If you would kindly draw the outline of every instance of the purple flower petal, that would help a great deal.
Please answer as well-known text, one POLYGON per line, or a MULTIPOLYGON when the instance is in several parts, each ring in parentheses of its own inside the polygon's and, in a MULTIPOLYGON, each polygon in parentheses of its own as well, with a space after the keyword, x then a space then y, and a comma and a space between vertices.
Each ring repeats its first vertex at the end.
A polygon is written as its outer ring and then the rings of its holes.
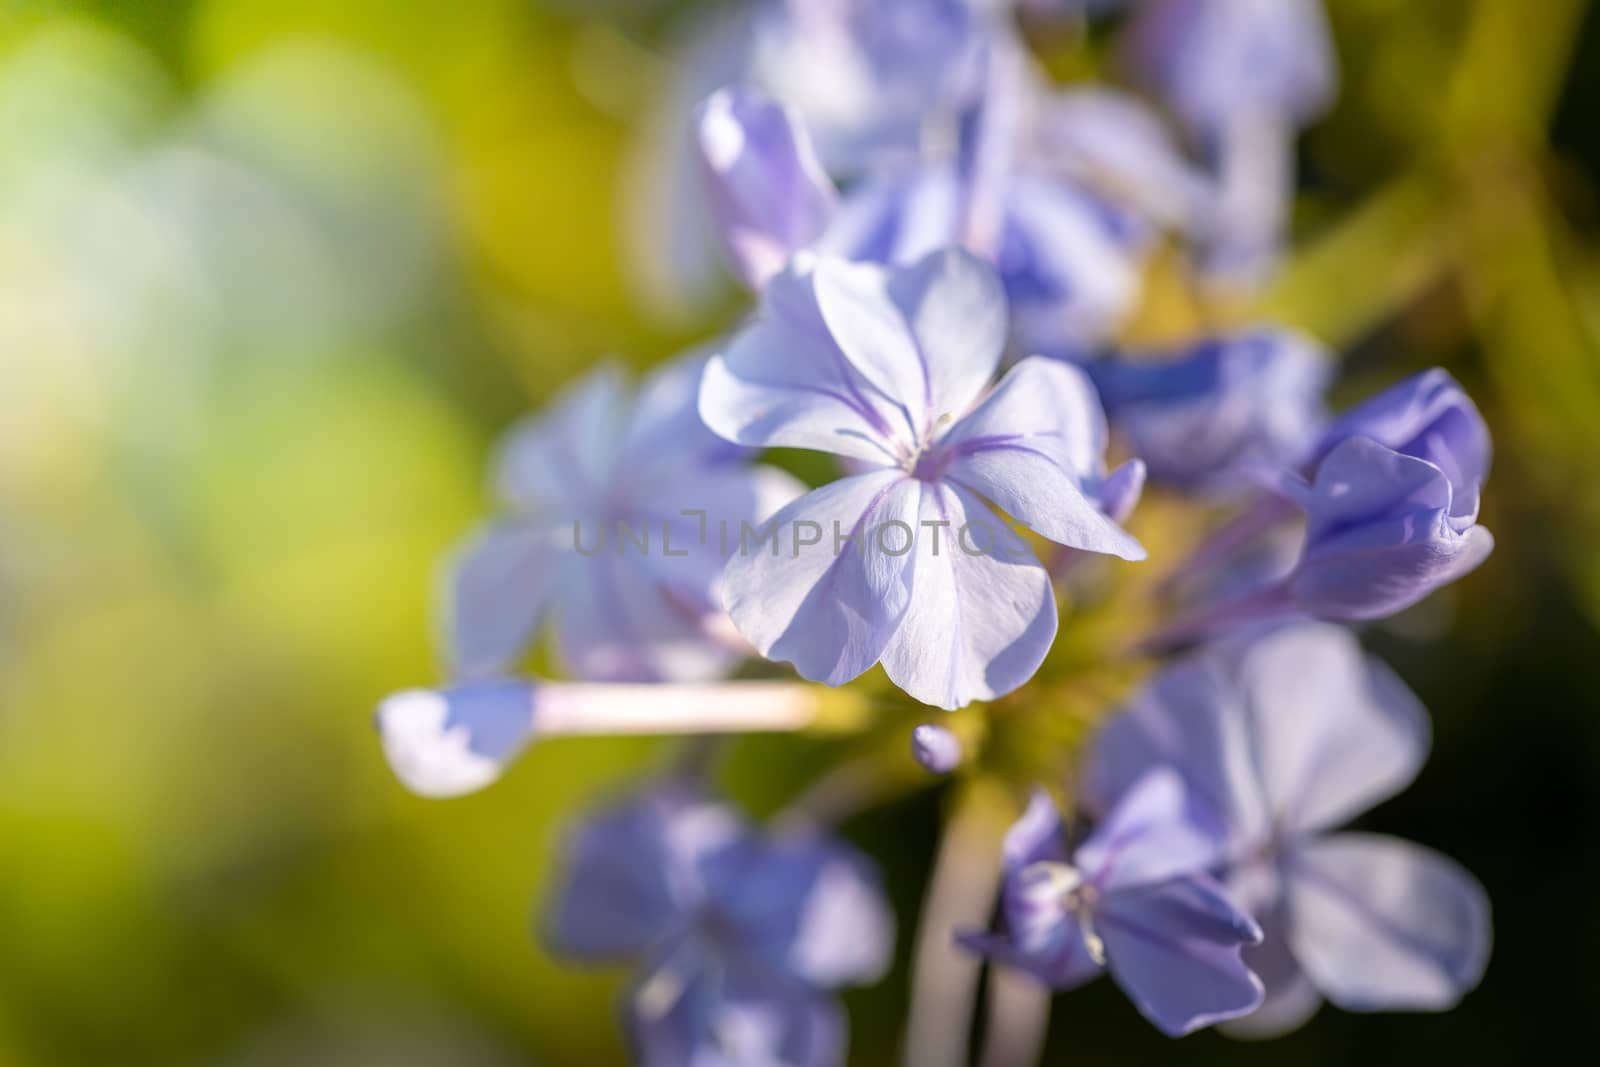
POLYGON ((820 989, 871 983, 880 978, 892 960, 895 925, 876 868, 865 856, 831 838, 801 834, 791 838, 753 839, 744 847, 713 857, 706 874, 720 889, 719 911, 726 923, 741 932, 740 954, 759 958, 762 970, 793 975, 820 989))
POLYGON ((585 961, 618 961, 638 956, 681 928, 682 922, 717 891, 705 875, 713 857, 735 849, 748 839, 748 828, 729 810, 686 790, 667 787, 632 796, 601 811, 581 824, 567 844, 564 876, 555 889, 544 932, 553 952, 585 961))
POLYGON ((1092 387, 1080 371, 1056 361, 1031 356, 1012 369, 980 406, 950 430, 943 442, 956 456, 947 477, 988 498, 1036 532, 1067 546, 1133 560, 1146 558, 1139 543, 1114 523, 1088 494, 1097 488, 1104 467, 1105 421, 1092 387))
POLYGON ((1223 859, 1224 829, 1217 812, 1185 785, 1181 776, 1171 768, 1157 767, 1144 772, 1073 856, 1072 863, 1099 892, 1108 893, 1164 881, 1179 875, 1202 873, 1223 859))
POLYGON ((816 296, 821 313, 840 349, 871 382, 906 406, 920 439, 942 418, 964 414, 996 370, 1007 337, 1006 298, 992 269, 970 254, 953 248, 931 254, 906 269, 890 272, 872 265, 823 260, 816 269, 816 296))
POLYGON ((1129 30, 1129 56, 1146 82, 1155 86, 1191 128, 1203 134, 1212 133, 1241 113, 1267 110, 1305 125, 1327 109, 1337 92, 1338 64, 1320 0, 1145 0, 1129 30))
POLYGON ((921 503, 911 571, 911 600, 897 629, 882 652, 882 663, 890 679, 914 699, 950 710, 1003 695, 1029 680, 1043 660, 1057 631, 1057 613, 1049 575, 1025 543, 976 497, 950 484, 909 482, 920 490, 921 503))
POLYGON ((772 538, 758 545, 754 536, 737 548, 724 576, 725 603, 738 630, 767 658, 790 661, 802 676, 837 686, 857 676, 877 662, 912 600, 910 553, 892 554, 902 543, 896 522, 909 532, 917 525, 918 484, 897 471, 879 471, 846 478, 811 492, 778 512, 767 525, 772 538))
POLYGON ((444 576, 444 641, 452 673, 460 678, 479 677, 502 672, 512 667, 530 644, 550 602, 556 581, 561 532, 544 525, 509 519, 487 525, 466 540, 447 565, 444 576))
POLYGON ((1209 1025, 1249 1013, 1262 1004, 1262 984, 1241 960, 1241 948, 1260 941, 1262 931, 1230 902, 1210 879, 1188 877, 1106 895, 1095 915, 1096 931, 1103 941, 1109 968, 1118 984, 1146 1017, 1169 1036, 1180 1036, 1209 1025))
POLYGON ((1023 814, 1011 827, 1005 837, 1002 851, 1004 868, 1008 874, 1038 863, 1065 863, 1069 860, 1066 845, 1066 831, 1058 806, 1049 793, 1036 787, 1030 794, 1029 802, 1023 814))
POLYGON ((1486 529, 1472 524, 1473 516, 1454 517, 1452 489, 1447 475, 1433 463, 1391 450, 1369 438, 1355 437, 1340 443, 1322 462, 1303 502, 1308 516, 1307 544, 1288 590, 1305 611, 1326 618, 1361 619, 1384 617, 1417 602, 1433 591, 1475 569, 1492 551, 1493 539, 1486 529))
POLYGON ((879 464, 897 464, 912 445, 904 407, 866 377, 838 347, 819 311, 811 271, 799 264, 772 278, 766 287, 759 316, 707 365, 699 397, 699 411, 707 426, 726 439, 754 447, 792 447, 819 450, 879 464))
POLYGON ((1344 413, 1326 428, 1316 458, 1320 460, 1349 437, 1366 437, 1396 451, 1429 461, 1445 472, 1453 488, 1455 515, 1476 510, 1477 487, 1487 478, 1492 457, 1492 446, 1488 430, 1474 403, 1449 373, 1437 367, 1402 381, 1344 413))
POLYGON ((1256 642, 1240 664, 1238 674, 1259 781, 1281 829, 1302 834, 1338 825, 1404 789, 1421 769, 1430 745, 1430 726, 1423 706, 1385 664, 1364 654, 1350 631, 1333 625, 1309 624, 1280 629, 1256 642))
POLYGON ((1334 1003, 1348 1010, 1444 1010, 1452 1007, 1479 982, 1487 961, 1491 937, 1489 905, 1481 885, 1452 860, 1414 844, 1379 835, 1345 833, 1297 846, 1289 860, 1289 904, 1293 920, 1289 938, 1296 958, 1320 990, 1334 1003))
POLYGON ((425 797, 451 797, 470 793, 493 783, 533 737, 536 711, 535 689, 530 683, 496 678, 434 690, 418 689, 402 691, 384 699, 375 716, 387 759, 397 778, 411 791, 425 797))
POLYGON ((813 243, 821 234, 833 215, 837 198, 834 187, 822 169, 801 119, 794 111, 757 93, 736 88, 719 90, 700 104, 694 119, 696 142, 710 187, 712 207, 726 245, 742 278, 757 290, 797 252, 813 243))
POLYGON ((1236 837, 1250 839, 1267 829, 1271 816, 1254 767, 1254 743, 1242 696, 1232 676, 1233 665, 1224 655, 1200 652, 1164 668, 1097 737, 1083 771, 1082 799, 1091 810, 1106 815, 1150 768, 1166 765, 1177 769, 1189 787, 1220 815, 1236 837))

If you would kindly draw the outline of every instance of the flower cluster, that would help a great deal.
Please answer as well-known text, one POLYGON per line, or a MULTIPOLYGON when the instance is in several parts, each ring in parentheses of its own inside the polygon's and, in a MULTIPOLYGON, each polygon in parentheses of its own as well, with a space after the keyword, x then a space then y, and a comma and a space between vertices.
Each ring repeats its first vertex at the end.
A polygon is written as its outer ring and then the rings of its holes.
MULTIPOLYGON (((451 796, 489 785, 533 739, 561 735, 911 730, 910 756, 932 773, 995 786, 1022 814, 990 855, 960 855, 954 869, 998 864, 997 882, 947 922, 952 888, 935 885, 919 936, 917 985, 986 959, 1059 991, 1108 972, 1150 1022, 1175 1037, 1212 1024, 1263 1035, 1298 1026, 1324 999, 1350 1011, 1448 1008, 1475 985, 1487 961, 1489 906, 1471 875, 1419 845, 1333 829, 1409 783, 1427 754, 1427 714, 1348 627, 1404 610, 1482 563, 1494 542, 1476 518, 1492 450, 1482 416, 1449 373, 1429 370, 1334 415, 1326 402, 1335 357, 1289 323, 1214 321, 1179 344, 1131 344, 1124 330, 1156 284, 1152 258, 1174 259, 1192 301, 1263 282, 1286 247, 1295 133, 1331 105, 1338 76, 1317 0, 1147 0, 1000 4, 961 0, 759 0, 733 20, 700 25, 684 80, 659 119, 679 136, 657 163, 660 187, 705 208, 695 240, 716 242, 756 305, 731 331, 630 388, 602 367, 506 438, 493 481, 507 513, 470 538, 446 569, 444 630, 450 685, 391 696, 377 717, 394 771, 416 793, 451 796), (1018 20, 1076 22, 1120 10, 1112 65, 1150 98, 1102 84, 1055 86, 1024 44, 1018 20), (1114 612, 1129 603, 1127 631, 1055 656, 1065 606, 1114 612), (1062 727, 1064 693, 1085 676, 1101 679, 1092 740, 1062 727), (809 487, 757 458, 764 449, 831 456, 831 475, 809 487), (513 677, 548 626, 563 682, 513 677), (1149 670, 1139 692, 1109 686, 1149 670), (1140 515, 1147 480, 1161 507, 1140 515), (1157 582, 1121 577, 1158 567, 1157 582)), ((650 1065, 828 1065, 843 1062, 846 1024, 832 989, 877 978, 887 967, 895 924, 871 864, 824 830, 899 770, 871 761, 842 764, 762 831, 711 798, 706 742, 658 782, 586 821, 575 835, 545 924, 551 951, 579 961, 634 963, 623 1014, 637 1060, 650 1065)), ((949 1049, 966 1048, 966 1014, 946 1013, 949 1049)), ((673 235, 646 230, 640 243, 682 252, 673 235)))

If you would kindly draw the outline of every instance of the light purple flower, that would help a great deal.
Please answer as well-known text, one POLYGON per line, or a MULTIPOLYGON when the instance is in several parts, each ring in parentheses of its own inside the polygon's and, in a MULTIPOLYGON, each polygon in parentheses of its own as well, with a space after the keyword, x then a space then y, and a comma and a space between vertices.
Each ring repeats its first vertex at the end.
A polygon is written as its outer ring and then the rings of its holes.
POLYGON ((1150 229, 1135 210, 1089 188, 1133 189, 1133 162, 1147 162, 1149 151, 1125 150, 1120 160, 1106 137, 1084 129, 1075 144, 1064 139, 1049 159, 1021 158, 1022 117, 1038 95, 1012 46, 996 41, 989 51, 992 89, 952 133, 949 153, 876 168, 841 195, 815 165, 810 136, 794 111, 741 87, 722 90, 708 98, 697 115, 696 136, 723 242, 745 282, 758 289, 785 258, 806 249, 851 260, 891 264, 910 264, 941 248, 961 244, 995 264, 1010 300, 1015 330, 1022 348, 1066 355, 1102 342, 1131 310, 1139 295, 1141 259, 1150 229))
POLYGON ((1338 91, 1338 68, 1321 0, 1144 0, 1136 6, 1125 46, 1137 74, 1157 91, 1194 133, 1214 140, 1242 116, 1265 113, 1281 117, 1288 126, 1309 124, 1327 110, 1338 91))
POLYGON ((1262 1002, 1262 985, 1241 959, 1241 949, 1261 942, 1261 929, 1203 872, 1217 860, 1220 829, 1203 801, 1172 771, 1156 768, 1144 775, 1070 856, 1060 816, 1048 794, 1036 792, 1024 816, 1005 837, 1001 914, 1004 928, 999 934, 964 934, 958 939, 969 949, 1025 971, 1055 989, 1072 989, 1107 969, 1140 1011, 1167 1035, 1176 1036, 1251 1012, 1262 1002))
POLYGON ((1086 766, 1085 801, 1096 810, 1111 810, 1154 766, 1172 767, 1217 810, 1227 827, 1227 883, 1266 929, 1266 940, 1245 956, 1268 985, 1268 1000, 1260 1015, 1239 1025, 1263 1032, 1292 1029, 1312 1013, 1323 996, 1347 1010, 1444 1010, 1476 985, 1486 964, 1490 938, 1489 905, 1479 884, 1452 861, 1421 847, 1380 834, 1328 832, 1404 788, 1420 770, 1430 742, 1426 714, 1415 698, 1381 662, 1363 655, 1354 637, 1338 626, 1307 624, 1273 631, 1251 645, 1214 647, 1170 666, 1102 733, 1086 766))
POLYGON ((923 702, 949 708, 1007 693, 1031 677, 1053 640, 1058 621, 1049 576, 1031 551, 982 498, 1041 535, 1062 545, 1134 559, 1145 557, 1140 545, 1101 511, 1105 425, 1093 388, 1075 368, 1037 357, 1022 361, 987 395, 983 392, 998 364, 1007 331, 1006 301, 993 270, 969 254, 952 248, 900 270, 826 259, 793 267, 769 281, 758 317, 706 366, 700 410, 709 427, 740 445, 818 449, 855 460, 861 471, 805 495, 773 516, 769 544, 740 546, 725 572, 726 605, 735 624, 762 655, 791 662, 807 678, 841 685, 881 661, 894 683, 923 702))
POLYGON ((771 468, 753 467, 699 423, 695 398, 705 357, 689 355, 656 371, 632 392, 613 367, 595 371, 556 400, 549 411, 519 424, 507 435, 494 464, 494 487, 509 512, 469 537, 446 573, 445 638, 452 671, 461 678, 499 674, 515 664, 545 620, 553 617, 561 660, 574 676, 594 680, 696 680, 719 675, 741 656, 720 610, 716 584, 728 551, 720 530, 760 520, 799 492, 799 483, 771 468))
POLYGON ((1203 340, 1173 358, 1162 360, 1105 359, 1089 367, 1114 426, 1126 436, 1157 482, 1213 496, 1234 496, 1260 482, 1260 475, 1297 467, 1316 440, 1325 419, 1323 399, 1331 374, 1331 356, 1311 339, 1287 329, 1259 328, 1203 340))
POLYGON ((836 189, 819 164, 811 140, 793 110, 752 91, 720 89, 700 104, 693 119, 698 155, 704 167, 717 229, 741 278, 756 291, 797 252, 814 244, 833 220, 838 206, 836 189))
POLYGON ((914 158, 927 131, 967 104, 980 87, 980 55, 991 27, 986 14, 971 0, 780 0, 759 6, 747 81, 799 110, 818 141, 820 154, 831 173, 843 176, 861 174, 890 160, 914 158))
POLYGON ((1404 609, 1479 566, 1493 550, 1493 536, 1476 522, 1482 486, 1492 457, 1488 430, 1473 403, 1448 373, 1435 369, 1409 378, 1338 417, 1322 432, 1301 469, 1281 472, 1274 491, 1209 539, 1179 569, 1188 578, 1224 563, 1302 510, 1306 518, 1304 535, 1292 565, 1231 597, 1199 609, 1164 629, 1146 643, 1163 648, 1247 623, 1307 616, 1345 621, 1382 618, 1404 609))
POLYGON ((1219 276, 1247 282, 1260 281, 1273 263, 1287 223, 1294 185, 1293 145, 1296 132, 1328 110, 1338 90, 1338 69, 1321 0, 1148 0, 1137 8, 1125 44, 1134 71, 1164 99, 1201 143, 1215 170, 1215 198, 1199 235, 1203 265, 1219 276))
POLYGON ((647 118, 625 168, 623 233, 629 236, 626 249, 637 283, 659 314, 679 317, 708 303, 718 286, 717 238, 707 207, 698 149, 689 135, 692 113, 707 95, 722 85, 742 84, 797 109, 815 136, 821 162, 834 176, 849 177, 916 156, 926 128, 950 123, 976 90, 974 57, 987 31, 987 20, 965 0, 760 0, 746 8, 695 17, 684 26, 667 58, 672 77, 655 95, 659 103, 647 118))
POLYGON ((681 786, 667 785, 640 794, 597 814, 580 827, 569 844, 565 870, 547 914, 546 938, 553 952, 584 963, 637 963, 642 971, 625 996, 624 1015, 638 1062, 654 1067, 762 1064, 828 1067, 843 1062, 846 1020, 829 990, 875 981, 887 967, 892 952, 893 921, 875 870, 867 859, 841 842, 812 834, 760 836, 729 809, 681 786))
POLYGON ((1134 215, 1166 228, 1186 232, 1200 224, 1215 195, 1208 178, 1186 160, 1170 127, 1150 108, 1130 94, 1101 86, 1082 85, 1044 95, 1037 103, 1035 154, 1046 168, 1062 174, 1111 203, 1125 205, 1134 215))
POLYGON ((963 748, 960 738, 948 728, 936 724, 926 723, 913 728, 911 739, 912 756, 917 763, 932 774, 942 775, 947 774, 959 766, 963 756, 963 748))

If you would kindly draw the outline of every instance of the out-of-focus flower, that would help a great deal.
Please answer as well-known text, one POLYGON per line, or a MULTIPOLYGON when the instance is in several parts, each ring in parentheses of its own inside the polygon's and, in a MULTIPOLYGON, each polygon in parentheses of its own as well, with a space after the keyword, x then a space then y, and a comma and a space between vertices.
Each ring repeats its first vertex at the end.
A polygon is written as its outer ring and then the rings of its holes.
POLYGON ((1174 359, 1162 361, 1101 360, 1089 368, 1115 427, 1126 436, 1157 482, 1208 495, 1230 496, 1259 483, 1259 475, 1296 467, 1316 440, 1325 418, 1323 399, 1331 374, 1331 360, 1322 347, 1303 335, 1285 329, 1259 328, 1203 340, 1174 359))
POLYGON ((1141 560, 1144 549, 1100 510, 1106 426, 1091 385, 1075 368, 1037 357, 1020 362, 986 397, 983 392, 998 364, 1007 329, 1006 301, 994 271, 969 254, 952 248, 900 270, 828 259, 792 267, 767 283, 759 317, 708 363, 701 391, 701 413, 710 428, 741 445, 809 448, 851 458, 863 471, 813 491, 776 513, 768 528, 771 551, 742 544, 725 572, 726 604, 736 626, 764 656, 789 661, 807 678, 840 685, 881 661, 895 684, 923 702, 951 708, 1008 692, 1032 676, 1056 634, 1056 611, 1048 573, 981 495, 1042 536, 1071 547, 1141 560))
POLYGON ((1137 7, 1127 40, 1127 52, 1137 74, 1156 90, 1202 144, 1216 168, 1217 195, 1204 243, 1208 265, 1222 275, 1250 280, 1259 278, 1275 258, 1285 225, 1294 183, 1293 142, 1297 130, 1315 120, 1331 105, 1338 88, 1337 62, 1320 0, 1148 0, 1137 7))
POLYGON ((1102 86, 1086 85, 1048 93, 1036 105, 1035 151, 1045 167, 1063 174, 1108 203, 1122 205, 1135 216, 1174 230, 1188 232, 1201 222, 1214 194, 1208 179, 1184 158, 1168 125, 1152 109, 1132 95, 1102 86))
POLYGON ((946 150, 870 171, 841 198, 816 164, 811 138, 798 113, 745 88, 722 89, 701 105, 695 131, 723 241, 743 279, 757 289, 787 256, 806 248, 856 261, 909 264, 940 248, 961 244, 995 264, 1009 298, 1016 341, 1024 351, 1070 356, 1102 342, 1130 311, 1138 295, 1140 262, 1151 226, 1143 220, 1192 214, 1193 192, 1175 155, 1164 155, 1158 138, 1137 122, 1119 127, 1112 115, 1138 106, 1128 101, 1111 102, 1109 92, 1049 112, 1055 137, 1041 150, 1030 138, 1047 100, 1011 39, 997 33, 985 53, 988 91, 952 123, 946 150))
POLYGON ((814 140, 823 166, 836 177, 854 177, 888 164, 915 161, 928 131, 950 125, 959 109, 969 105, 979 83, 977 58, 991 18, 968 0, 761 0, 743 12, 705 17, 688 26, 672 57, 672 77, 634 155, 625 196, 629 256, 642 283, 662 312, 704 302, 713 284, 716 239, 707 216, 699 166, 690 153, 691 113, 719 85, 743 84, 797 109, 814 140))
POLYGON ((1135 791, 1151 767, 1170 766, 1215 807, 1227 828, 1226 880, 1237 898, 1262 921, 1267 938, 1245 957, 1267 984, 1268 999, 1260 1014, 1237 1025, 1264 1033, 1292 1029, 1310 1015, 1324 996, 1346 1010, 1446 1010, 1477 984, 1486 963, 1490 938, 1489 907, 1481 886, 1453 862, 1420 846, 1377 834, 1326 832, 1403 789, 1418 773, 1430 745, 1426 712, 1383 663, 1364 655, 1350 632, 1330 625, 1306 624, 1274 631, 1246 647, 1224 646, 1201 652, 1168 668, 1102 733, 1087 764, 1085 798, 1091 808, 1110 810, 1135 791))
POLYGON ((1126 45, 1129 59, 1140 78, 1153 87, 1193 132, 1206 139, 1218 139, 1240 116, 1269 113, 1292 127, 1310 124, 1331 106, 1338 90, 1338 68, 1321 0, 1144 0, 1136 6, 1126 45))
POLYGON ((911 746, 913 757, 918 764, 931 773, 941 775, 949 773, 959 765, 963 756, 963 748, 960 738, 952 731, 946 727, 931 723, 918 725, 911 733, 911 746))
POLYGON ((638 1062, 654 1067, 761 1064, 827 1067, 843 1061, 846 1028, 843 1013, 828 991, 877 980, 890 961, 894 923, 873 865, 844 843, 809 832, 783 837, 758 835, 733 812, 682 786, 667 784, 600 812, 580 827, 570 843, 564 879, 557 886, 545 928, 548 943, 557 954, 589 963, 637 962, 643 970, 626 995, 624 1013, 638 1062))
POLYGON ((739 275, 755 291, 785 266, 792 254, 813 244, 832 222, 837 206, 837 192, 818 162, 810 138, 792 110, 755 92, 723 88, 706 99, 695 112, 694 132, 719 233, 739 275))
POLYGON ((1157 767, 1132 786, 1090 836, 1070 856, 1057 807, 1046 793, 1036 792, 1024 816, 1008 833, 1003 849, 1002 930, 999 934, 963 934, 960 942, 976 952, 1021 969, 1056 989, 1072 989, 1107 969, 1141 1012, 1164 1032, 1174 1037, 1250 1012, 1262 1003, 1262 984, 1241 959, 1241 949, 1261 942, 1261 930, 1204 872, 1218 857, 1219 826, 1199 795, 1189 790, 1175 772, 1157 767))
POLYGON ((1303 510, 1307 526, 1298 556, 1291 568, 1196 612, 1163 630, 1149 644, 1157 647, 1218 633, 1223 627, 1297 615, 1348 621, 1382 618, 1404 609, 1479 566, 1493 550, 1493 536, 1477 522, 1481 485, 1488 472, 1492 450, 1488 431, 1471 400, 1448 373, 1436 368, 1402 382, 1335 419, 1311 448, 1301 472, 1281 471, 1274 491, 1204 544, 1179 570, 1191 575, 1225 561, 1253 538, 1303 510))
POLYGON ((452 670, 461 677, 492 675, 512 666, 546 618, 554 616, 560 658, 576 677, 593 680, 696 680, 718 675, 740 657, 736 642, 731 645, 716 590, 717 578, 743 523, 757 523, 800 492, 799 483, 775 469, 750 465, 700 423, 695 398, 705 357, 691 354, 656 371, 632 394, 613 367, 594 372, 556 401, 550 411, 511 430, 495 462, 494 485, 511 513, 474 534, 459 551, 447 574, 446 642, 452 670))

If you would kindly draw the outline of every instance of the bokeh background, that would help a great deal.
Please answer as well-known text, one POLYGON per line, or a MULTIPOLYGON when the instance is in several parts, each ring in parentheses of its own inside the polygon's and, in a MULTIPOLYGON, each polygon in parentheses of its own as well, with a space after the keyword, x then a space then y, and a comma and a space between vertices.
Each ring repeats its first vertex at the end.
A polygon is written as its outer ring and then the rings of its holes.
MULTIPOLYGON (((668 316, 630 281, 627 177, 640 124, 669 70, 663 51, 691 4, 363 0, 0 0, 0 1066, 603 1065, 622 1061, 611 1006, 621 975, 570 971, 541 954, 531 930, 563 819, 660 757, 650 740, 548 742, 486 794, 443 804, 408 797, 384 768, 368 716, 388 690, 436 681, 431 600, 439 555, 486 507, 481 465, 496 432, 604 353, 644 366, 712 333, 740 309, 733 291, 713 310, 668 316)), ((1305 139, 1296 255, 1259 307, 1319 334, 1343 352, 1352 396, 1434 363, 1449 366, 1482 404, 1500 450, 1485 505, 1500 548, 1477 576, 1367 637, 1419 691, 1437 721, 1435 755, 1415 787, 1363 820, 1456 856, 1486 883, 1496 908, 1497 943, 1484 985, 1451 1015, 1355 1017, 1328 1010, 1281 1043, 1245 1046, 1210 1033, 1167 1043, 1105 982, 1058 1001, 1047 1063, 1307 1063, 1544 1060, 1591 1016, 1600 978, 1600 233, 1600 13, 1579 0, 1329 0, 1346 80, 1340 107, 1305 139)), ((855 1064, 890 1064, 906 1002, 904 960, 947 793, 933 788, 852 821, 847 830, 882 860, 902 917, 901 965, 881 987, 852 994, 855 1064)), ((739 744, 726 776, 754 811, 768 810, 829 754, 825 742, 739 744)))

